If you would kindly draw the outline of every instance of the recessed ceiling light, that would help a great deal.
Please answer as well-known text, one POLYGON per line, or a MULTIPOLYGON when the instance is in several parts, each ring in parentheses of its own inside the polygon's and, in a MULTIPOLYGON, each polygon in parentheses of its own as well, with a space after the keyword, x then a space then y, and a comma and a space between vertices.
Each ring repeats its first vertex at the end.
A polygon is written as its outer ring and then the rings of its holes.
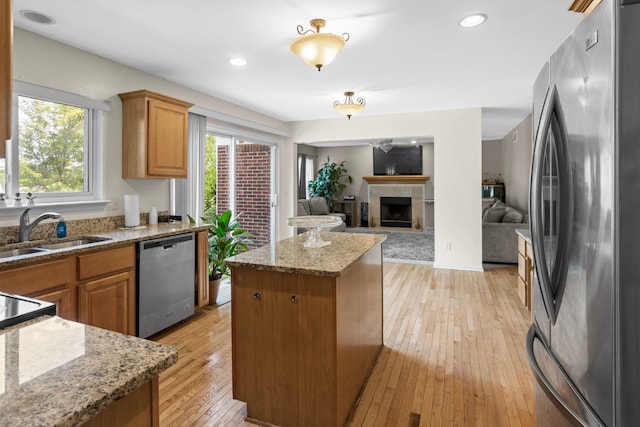
POLYGON ((229 61, 230 64, 237 66, 243 66, 247 64, 247 61, 243 58, 237 57, 235 58, 231 58, 229 61))
POLYGON ((35 11, 31 10, 22 10, 18 13, 26 19, 35 23, 42 24, 50 25, 56 22, 53 18, 40 12, 35 11))
POLYGON ((467 28, 474 27, 480 25, 486 21, 487 19, 487 15, 483 14, 474 14, 466 17, 462 19, 459 23, 460 26, 467 28))

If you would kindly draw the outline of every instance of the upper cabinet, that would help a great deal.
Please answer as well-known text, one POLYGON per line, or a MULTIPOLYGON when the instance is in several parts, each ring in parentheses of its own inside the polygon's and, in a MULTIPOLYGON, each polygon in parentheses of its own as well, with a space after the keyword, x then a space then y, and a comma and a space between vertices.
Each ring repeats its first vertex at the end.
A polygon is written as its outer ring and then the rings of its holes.
POLYGON ((0 158, 4 158, 5 154, 5 141, 11 138, 11 132, 12 92, 12 43, 13 35, 12 12, 12 1, 0 1, 0 52, 3 53, 0 59, 0 158))
POLYGON ((187 178, 188 110, 193 104, 189 103, 147 90, 136 91, 118 94, 123 102, 122 174, 122 178, 187 178))
POLYGON ((571 11, 582 13, 586 16, 590 14, 601 2, 601 0, 574 0, 568 9, 571 11))

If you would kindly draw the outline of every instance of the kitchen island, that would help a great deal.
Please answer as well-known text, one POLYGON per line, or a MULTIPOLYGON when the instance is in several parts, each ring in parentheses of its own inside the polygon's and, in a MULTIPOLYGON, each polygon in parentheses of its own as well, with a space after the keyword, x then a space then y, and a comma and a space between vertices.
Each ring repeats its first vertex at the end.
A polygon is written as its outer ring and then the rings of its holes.
POLYGON ((111 425, 116 426, 159 426, 158 400, 158 374, 176 362, 178 355, 176 348, 66 320, 59 317, 42 316, 0 331, 0 426, 55 426, 59 427, 111 425))
POLYGON ((331 245, 320 248, 304 248, 307 233, 238 255, 227 260, 232 269, 232 341, 233 397, 247 403, 247 420, 259 423, 286 426, 341 426, 345 424, 358 397, 375 364, 383 344, 382 313, 383 294, 382 283, 382 245, 385 235, 325 232, 321 237, 331 245))

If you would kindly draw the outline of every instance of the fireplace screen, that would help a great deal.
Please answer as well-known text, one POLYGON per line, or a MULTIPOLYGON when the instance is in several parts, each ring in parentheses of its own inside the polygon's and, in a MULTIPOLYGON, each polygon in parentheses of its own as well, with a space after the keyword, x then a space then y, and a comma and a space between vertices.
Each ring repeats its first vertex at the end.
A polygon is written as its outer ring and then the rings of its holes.
POLYGON ((380 197, 380 225, 388 227, 402 227, 411 228, 412 226, 411 209, 411 197, 380 197))

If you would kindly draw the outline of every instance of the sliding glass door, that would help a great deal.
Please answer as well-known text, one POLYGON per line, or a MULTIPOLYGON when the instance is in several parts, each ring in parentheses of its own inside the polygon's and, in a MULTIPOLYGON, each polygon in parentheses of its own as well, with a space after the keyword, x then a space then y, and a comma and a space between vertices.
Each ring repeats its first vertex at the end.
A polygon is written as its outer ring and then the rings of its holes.
POLYGON ((218 134, 209 134, 207 138, 207 153, 215 152, 215 171, 212 170, 212 164, 210 155, 206 158, 207 168, 205 172, 205 196, 213 194, 215 199, 215 209, 219 214, 230 208, 236 215, 240 215, 239 220, 245 229, 251 232, 254 241, 259 246, 269 245, 275 239, 275 207, 277 203, 275 192, 276 145, 248 140, 240 137, 218 134), (215 149, 208 144, 215 144, 215 149))

